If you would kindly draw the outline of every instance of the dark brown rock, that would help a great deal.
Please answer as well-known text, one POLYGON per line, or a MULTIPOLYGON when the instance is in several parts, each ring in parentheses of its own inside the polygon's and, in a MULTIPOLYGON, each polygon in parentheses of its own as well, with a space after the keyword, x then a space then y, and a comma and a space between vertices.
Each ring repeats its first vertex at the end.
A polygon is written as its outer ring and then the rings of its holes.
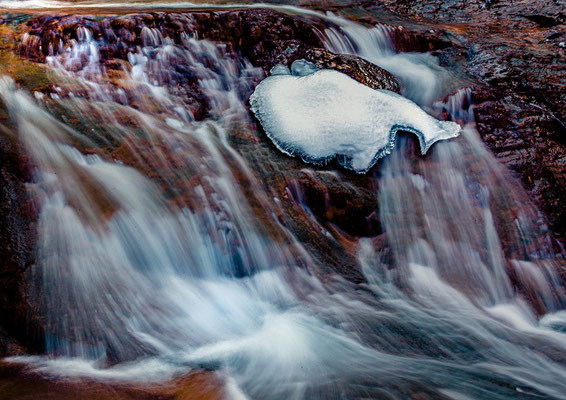
POLYGON ((29 370, 25 365, 0 361, 0 399, 5 400, 53 399, 62 400, 98 400, 102 399, 111 400, 154 400, 159 399, 182 400, 219 400, 225 397, 225 387, 226 383, 223 377, 214 372, 201 370, 193 370, 185 375, 176 377, 169 381, 160 384, 141 382, 136 384, 108 382, 97 380, 84 379, 80 380, 57 380, 29 370))
MULTIPOLYGON (((27 24, 32 28, 21 37, 18 47, 19 54, 43 63, 49 53, 58 51, 60 45, 66 46, 70 40, 78 40, 78 27, 87 27, 98 42, 100 54, 108 71, 120 71, 128 53, 135 52, 137 47, 143 45, 144 28, 158 28, 162 35, 179 42, 183 32, 211 40, 228 44, 227 51, 244 57, 267 72, 276 64, 290 65, 295 60, 305 58, 321 68, 335 69, 375 89, 385 89, 399 92, 399 84, 389 72, 357 56, 335 54, 322 48, 322 41, 317 33, 324 28, 323 22, 315 20, 307 21, 300 17, 287 15, 273 10, 255 9, 224 12, 208 12, 180 14, 174 13, 140 14, 110 17, 101 20, 78 16, 42 16, 31 19, 27 24)), ((195 84, 194 76, 179 62, 176 70, 171 72, 171 82, 163 82, 168 86, 181 85, 185 88, 195 84)), ((203 99, 194 87, 186 97, 192 97, 202 104, 203 99)), ((203 107, 196 107, 195 114, 204 117, 203 107)))
POLYGON ((381 234, 381 226, 376 214, 378 207, 375 187, 371 189, 371 180, 360 178, 360 181, 370 181, 370 188, 361 182, 356 182, 354 175, 346 182, 336 174, 306 170, 299 173, 295 186, 296 196, 304 205, 309 208, 321 223, 327 226, 332 225, 349 235, 356 237, 372 237, 381 234))
MULTIPOLYGON (((3 134, 0 138, 0 292, 0 356, 18 353, 22 346, 29 352, 41 351, 43 344, 40 325, 32 305, 28 302, 27 287, 25 276, 26 271, 33 263, 33 253, 35 233, 35 215, 34 208, 26 192, 25 183, 30 180, 30 171, 25 159, 18 151, 18 146, 3 134), (4 334, 8 336, 3 338, 4 334)), ((0 115, 0 127, 5 126, 5 122, 0 115)))
POLYGON ((373 14, 387 14, 391 20, 419 20, 419 27, 412 27, 430 38, 429 42, 434 43, 433 37, 444 43, 448 40, 452 46, 435 48, 434 52, 443 64, 454 68, 474 85, 473 98, 478 130, 485 142, 500 160, 513 171, 548 217, 552 233, 563 242, 566 238, 566 101, 566 50, 561 43, 566 41, 564 6, 560 0, 522 1, 508 2, 475 0, 466 2, 433 0, 403 0, 376 3, 362 2, 364 8, 373 14))
POLYGON ((333 69, 339 71, 364 84, 374 89, 383 89, 393 91, 399 93, 400 89, 399 84, 395 77, 386 70, 359 57, 355 56, 340 54, 336 54, 324 49, 318 48, 313 48, 307 50, 304 58, 313 63, 319 68, 324 69, 333 69))

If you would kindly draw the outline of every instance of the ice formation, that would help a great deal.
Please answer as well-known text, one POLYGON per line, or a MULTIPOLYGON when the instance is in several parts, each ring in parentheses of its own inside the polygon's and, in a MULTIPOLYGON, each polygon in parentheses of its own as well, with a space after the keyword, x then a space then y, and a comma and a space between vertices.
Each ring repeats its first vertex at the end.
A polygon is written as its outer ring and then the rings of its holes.
POLYGON ((278 64, 271 68, 270 75, 284 75, 305 76, 313 73, 318 71, 319 69, 312 63, 303 59, 293 61, 290 69, 286 65, 278 64))
POLYGON ((292 63, 291 68, 291 74, 297 76, 304 76, 317 72, 319 69, 312 63, 308 61, 304 60, 297 60, 292 63))
POLYGON ((412 132, 418 136, 422 154, 426 153, 434 142, 459 136, 461 129, 458 124, 433 118, 412 101, 390 91, 372 89, 339 72, 331 70, 313 70, 300 63, 291 67, 292 75, 284 72, 283 68, 277 70, 278 73, 263 80, 256 88, 250 99, 251 108, 268 136, 280 150, 287 154, 300 156, 304 161, 321 164, 335 157, 344 167, 360 173, 366 173, 377 160, 390 152, 394 144, 396 134, 399 130, 412 132))

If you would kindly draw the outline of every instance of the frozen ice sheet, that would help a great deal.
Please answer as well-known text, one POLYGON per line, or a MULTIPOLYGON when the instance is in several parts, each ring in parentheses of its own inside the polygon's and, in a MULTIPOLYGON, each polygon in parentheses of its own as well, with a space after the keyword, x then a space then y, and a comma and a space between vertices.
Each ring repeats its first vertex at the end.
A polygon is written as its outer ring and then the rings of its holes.
POLYGON ((331 70, 319 70, 304 76, 286 75, 273 75, 262 81, 256 88, 250 99, 251 108, 268 136, 280 150, 290 155, 297 155, 307 162, 322 164, 335 157, 344 167, 360 173, 366 173, 378 159, 389 153, 394 145, 395 136, 398 130, 410 131, 418 136, 422 153, 426 153, 433 143, 458 136, 461 130, 458 124, 433 118, 413 102, 393 92, 372 89, 339 72, 331 70))

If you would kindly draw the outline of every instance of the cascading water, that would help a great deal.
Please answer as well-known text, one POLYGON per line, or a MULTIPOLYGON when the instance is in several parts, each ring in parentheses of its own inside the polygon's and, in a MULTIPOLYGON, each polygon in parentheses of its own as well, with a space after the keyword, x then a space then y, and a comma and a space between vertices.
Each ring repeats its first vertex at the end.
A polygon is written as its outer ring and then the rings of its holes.
POLYGON ((394 73, 401 83, 403 94, 422 106, 428 106, 436 99, 446 93, 446 88, 441 86, 448 82, 447 76, 448 72, 440 67, 437 59, 429 53, 397 53, 392 42, 392 33, 396 28, 386 25, 378 25, 369 28, 348 21, 338 20, 339 27, 327 29, 325 33, 325 44, 326 48, 337 53, 358 55, 375 64, 394 73))
POLYGON ((387 254, 366 237, 357 243, 359 266, 367 282, 357 285, 334 275, 323 281, 316 277, 317 261, 276 218, 278 207, 246 160, 230 143, 229 136, 251 121, 244 102, 262 73, 244 60, 235 59, 219 45, 191 37, 188 18, 181 43, 175 43, 155 28, 142 28, 144 46, 130 53, 119 82, 129 93, 112 84, 98 56, 98 44, 86 27, 79 27, 76 41, 53 51, 47 63, 69 83, 47 101, 33 99, 4 77, 0 85, 0 95, 37 170, 32 189, 40 205, 38 252, 33 294, 46 321, 48 357, 15 357, 50 375, 133 381, 162 381, 196 368, 214 369, 227 379, 226 396, 237 398, 408 398, 416 393, 428 398, 465 399, 566 398, 565 294, 556 274, 560 262, 536 208, 482 144, 474 127, 468 89, 462 89, 442 103, 447 74, 430 54, 396 53, 385 26, 365 27, 335 16, 322 16, 332 25, 324 34, 327 48, 336 52, 357 54, 392 71, 402 82, 403 94, 434 113, 443 109, 466 127, 459 140, 437 144, 424 159, 414 154, 414 143, 401 136, 393 153, 375 170, 380 215, 388 245, 387 254), (212 109, 202 121, 177 84, 177 64, 185 66, 212 109), (89 129, 89 139, 64 122, 72 116, 89 129), (106 143, 116 150, 105 152, 106 143))

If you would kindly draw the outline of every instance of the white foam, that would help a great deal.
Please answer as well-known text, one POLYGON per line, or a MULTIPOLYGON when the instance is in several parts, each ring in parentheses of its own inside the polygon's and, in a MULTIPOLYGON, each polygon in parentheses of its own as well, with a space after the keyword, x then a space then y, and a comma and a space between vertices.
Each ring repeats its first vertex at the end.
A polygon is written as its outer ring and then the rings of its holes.
POLYGON ((251 107, 267 134, 281 151, 291 155, 298 155, 306 162, 323 163, 334 157, 345 167, 360 173, 367 172, 378 159, 389 153, 394 144, 395 136, 398 130, 410 131, 418 135, 423 155, 437 141, 458 136, 461 129, 456 123, 436 120, 411 101, 390 91, 372 89, 339 72, 330 70, 322 70, 305 76, 278 75, 269 77, 259 84, 250 98, 251 107))
POLYGON ((563 311, 559 311, 547 314, 539 320, 539 325, 544 328, 551 329, 566 333, 566 311, 562 310, 563 311))
POLYGON ((98 360, 89 360, 78 358, 51 358, 44 356, 17 356, 6 358, 6 361, 19 364, 25 364, 33 371, 51 377, 72 380, 85 378, 109 382, 130 382, 155 383, 169 380, 188 372, 186 366, 176 366, 170 363, 154 358, 139 359, 134 362, 126 363, 122 363, 109 368, 103 363, 100 366, 98 360))

